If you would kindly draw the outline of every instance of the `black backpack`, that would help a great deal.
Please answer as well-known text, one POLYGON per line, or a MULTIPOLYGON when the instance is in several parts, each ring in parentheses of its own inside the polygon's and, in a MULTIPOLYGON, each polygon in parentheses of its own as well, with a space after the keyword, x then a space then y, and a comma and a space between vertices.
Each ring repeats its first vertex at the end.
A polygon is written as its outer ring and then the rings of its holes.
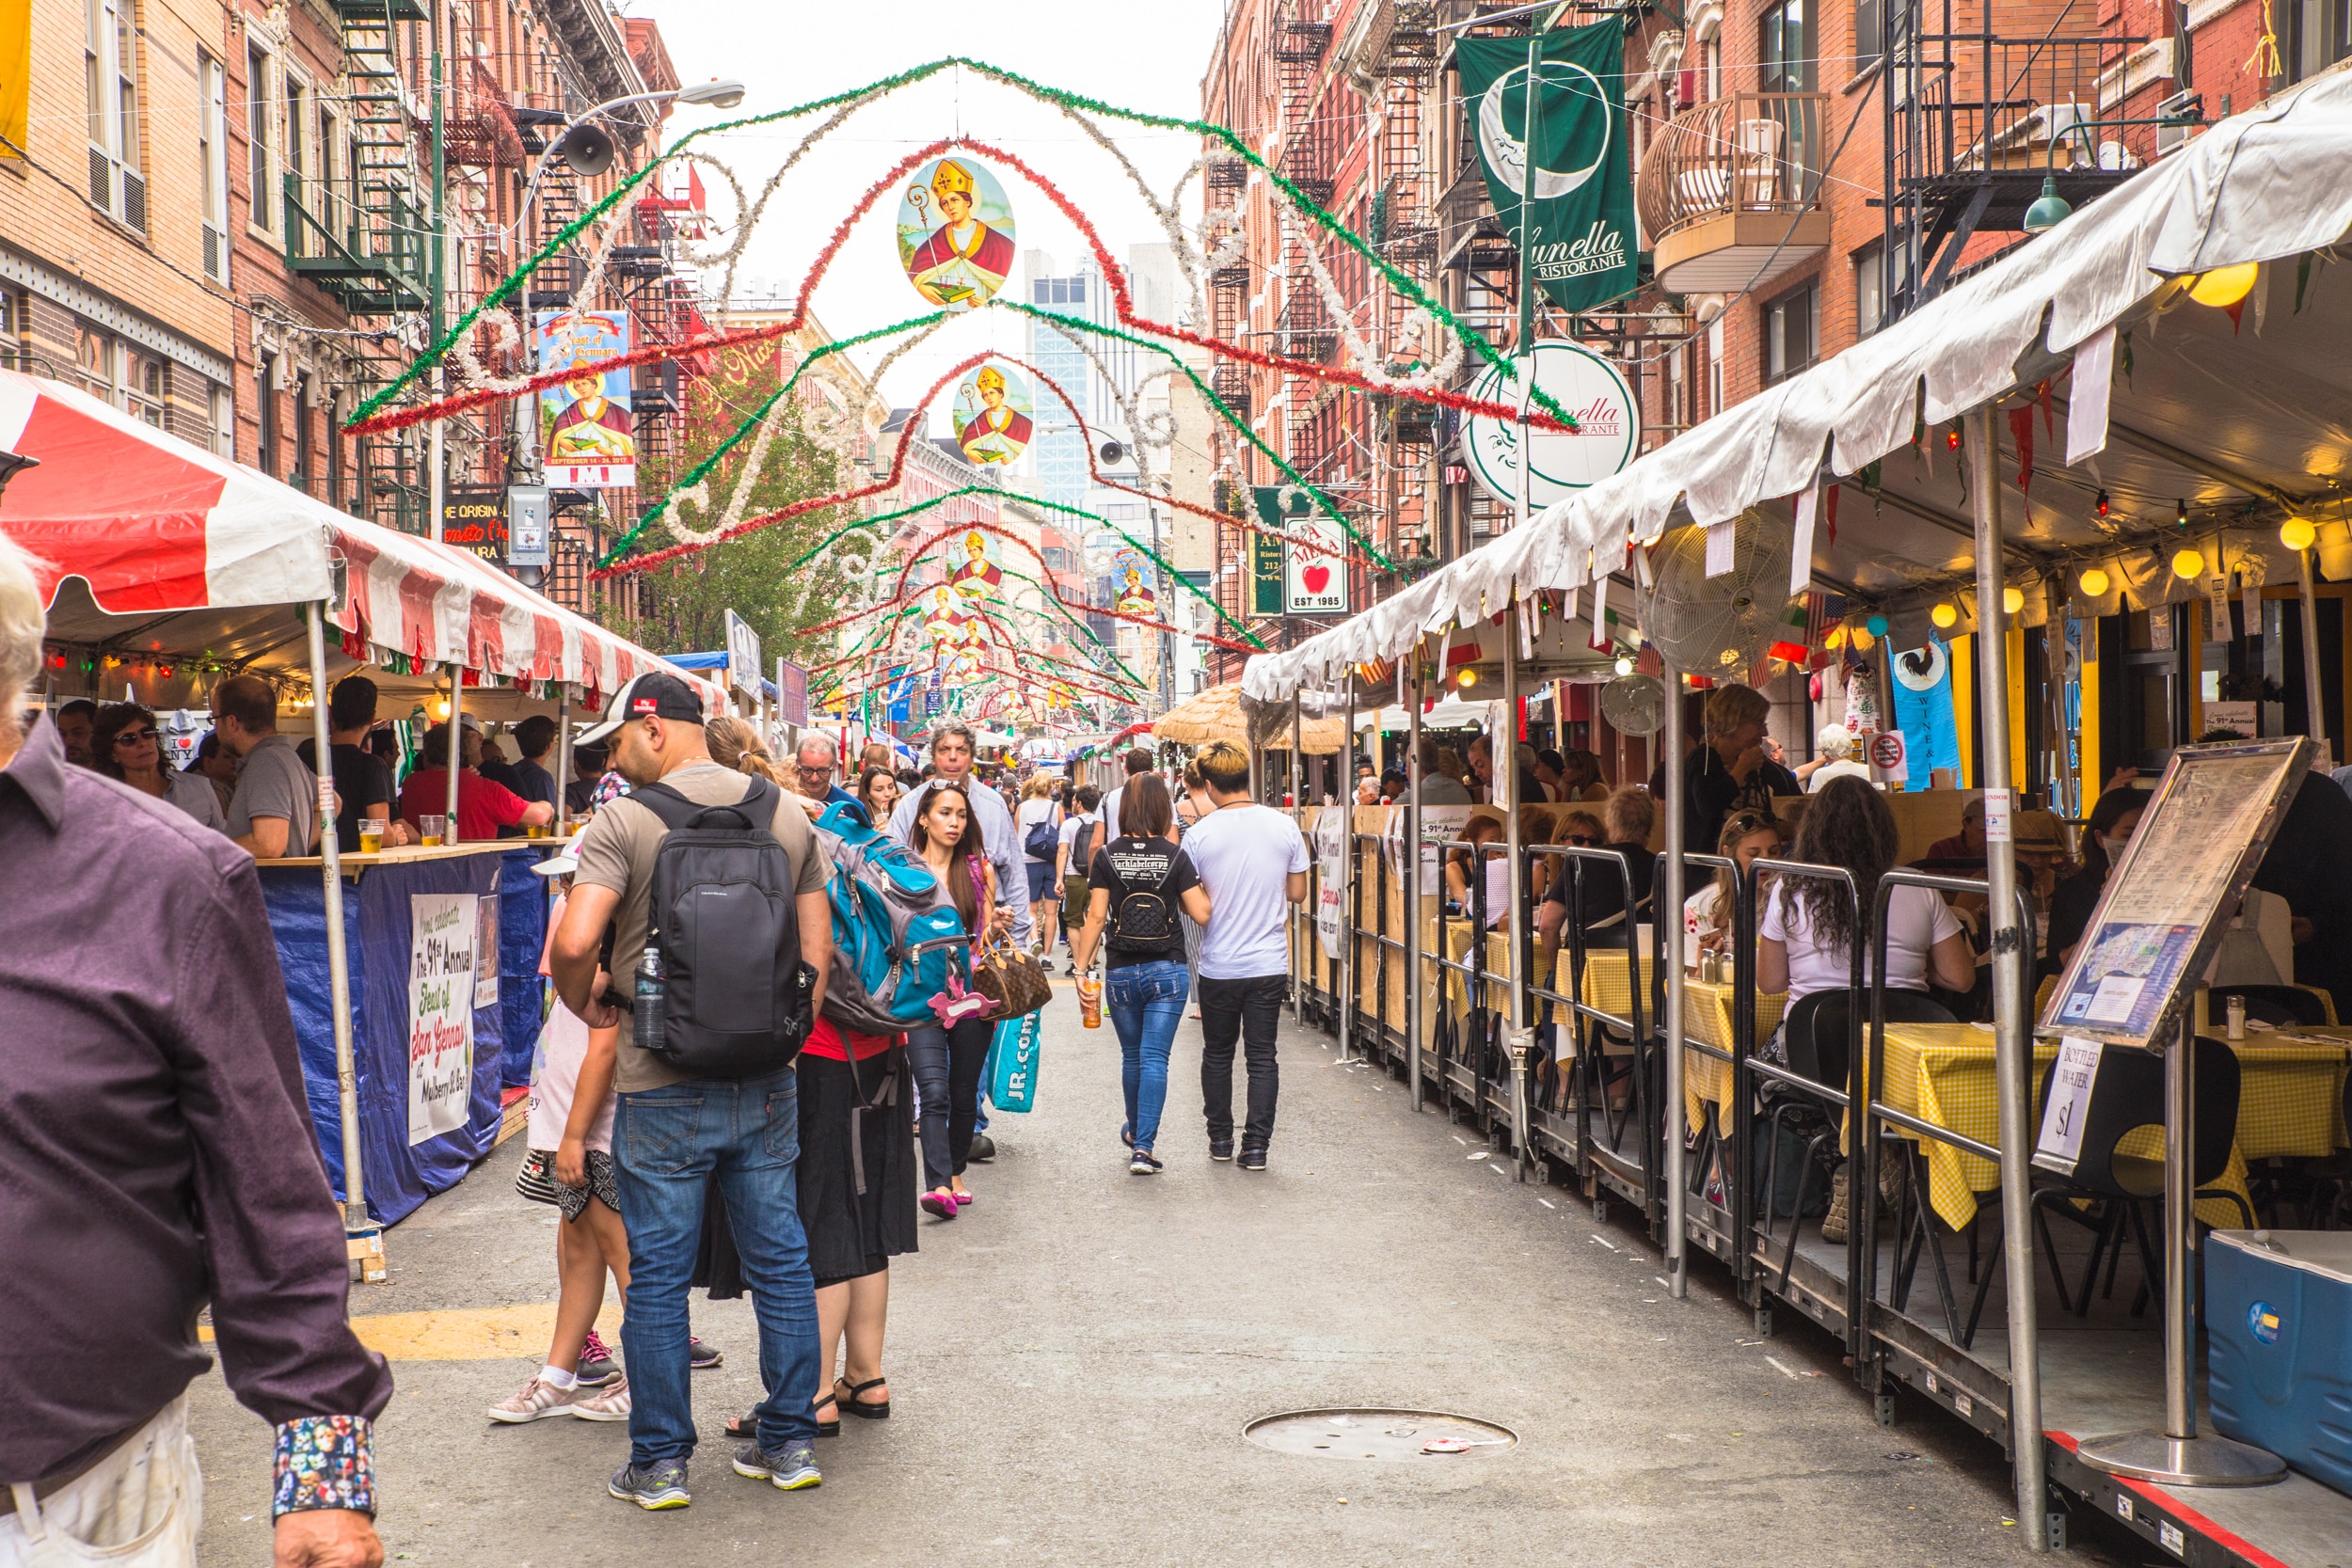
POLYGON ((1084 822, 1073 835, 1069 863, 1064 875, 1084 879, 1089 876, 1093 839, 1100 818, 1084 822))
POLYGON ((1174 858, 1171 852, 1168 872, 1152 890, 1128 890, 1110 913, 1109 933, 1123 944, 1145 945, 1164 943, 1177 938, 1179 927, 1164 890, 1174 870, 1174 858))
MULTIPOLYGON (((672 1067, 698 1077, 742 1078, 772 1071, 794 1062, 810 1031, 816 971, 802 958, 795 904, 794 872, 787 853, 770 830, 782 795, 772 782, 755 777, 743 801, 732 806, 702 806, 664 784, 638 788, 628 798, 656 814, 667 829, 655 862, 647 944, 658 948, 667 974, 660 1056, 672 1067)), ((614 975, 614 985, 626 992, 634 976, 614 975)))

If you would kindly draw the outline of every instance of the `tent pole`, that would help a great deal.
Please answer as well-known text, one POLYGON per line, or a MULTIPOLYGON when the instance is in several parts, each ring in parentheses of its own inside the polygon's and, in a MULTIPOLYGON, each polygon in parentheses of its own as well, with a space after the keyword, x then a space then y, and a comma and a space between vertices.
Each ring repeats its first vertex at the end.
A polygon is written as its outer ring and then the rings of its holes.
POLYGON ((1423 991, 1421 955, 1422 911, 1420 887, 1420 851, 1422 819, 1422 711, 1424 683, 1419 641, 1405 655, 1411 664, 1407 722, 1407 761, 1409 784, 1406 810, 1406 825, 1400 864, 1405 907, 1407 1059, 1411 1108, 1417 1112, 1422 1108, 1423 1026, 1423 991))
MULTIPOLYGON (((1504 816, 1508 960, 1504 970, 1508 1001, 1507 1057, 1512 1070, 1511 1105, 1515 1181, 1525 1182, 1531 1164, 1528 1064, 1534 1046, 1527 994, 1526 915, 1519 891, 1524 842, 1517 754, 1519 693, 1518 641, 1520 623, 1516 591, 1506 602, 1501 714, 1489 744, 1504 816)), ((1522 523, 1525 519, 1524 469, 1522 465, 1522 523)), ((1486 934, 1478 930, 1471 940, 1483 942, 1486 934)), ((1472 869, 1483 879, 1484 861, 1472 869)))
POLYGON ((344 1222, 347 1234, 374 1230, 367 1211, 358 1102, 339 833, 333 806, 331 729, 327 698, 324 602, 312 602, 307 609, 308 649, 312 687, 316 754, 327 765, 319 781, 319 810, 323 887, 345 1191, 344 1222))
POLYGON ((1340 995, 1338 1013, 1341 1060, 1349 1060, 1351 1052, 1355 999, 1357 847, 1355 837, 1356 786, 1354 777, 1356 697, 1354 673, 1351 669, 1343 676, 1346 688, 1343 734, 1337 795, 1343 820, 1342 895, 1343 903, 1343 944, 1339 967, 1340 995))
POLYGON ((2007 613, 2004 603, 2002 504, 1992 406, 1986 404, 1965 415, 1974 517, 1978 607, 1978 670, 1983 738, 1979 764, 1987 800, 1988 924, 1992 933, 2005 1286, 2012 1392, 2010 1417, 2016 1508, 2030 1550, 2048 1549, 2035 1271, 2029 1221, 2031 1130, 2027 1083, 2031 1065, 2025 935, 2018 929, 2016 863, 2009 825, 2012 762, 2009 753, 2007 613))
MULTIPOLYGON (((1295 824, 1299 826, 1303 834, 1307 803, 1305 784, 1301 689, 1295 689, 1291 700, 1291 747, 1289 774, 1295 824)), ((1301 905, 1292 905, 1291 927, 1303 933, 1298 945, 1301 966, 1307 974, 1312 974, 1314 943, 1313 909, 1301 905)), ((1291 989, 1295 1023, 1304 1024, 1304 987, 1295 983, 1291 989)))
MULTIPOLYGON (((1652 945, 1664 978, 1664 1148, 1666 1235, 1664 1256, 1670 1298, 1687 1298, 1687 1111, 1684 1094, 1686 990, 1682 914, 1687 873, 1684 858, 1689 849, 1684 804, 1686 760, 1681 672, 1670 664, 1661 672, 1666 690, 1663 735, 1664 885, 1653 901, 1652 945)), ((1638 958, 1629 965, 1636 984, 1640 984, 1638 958)))
POLYGON ((450 709, 448 718, 446 814, 443 842, 447 845, 459 843, 459 781, 462 760, 462 668, 453 662, 451 667, 450 709))
POLYGON ((569 829, 567 804, 567 791, 570 781, 573 757, 568 714, 569 683, 559 682, 558 747, 556 784, 556 837, 567 839, 569 829))
POLYGON ((2323 698, 2314 581, 2312 563, 2312 548, 2296 551, 2298 565, 2303 671, 2307 695, 2307 730, 2324 765, 2337 762, 2329 748, 2323 698))

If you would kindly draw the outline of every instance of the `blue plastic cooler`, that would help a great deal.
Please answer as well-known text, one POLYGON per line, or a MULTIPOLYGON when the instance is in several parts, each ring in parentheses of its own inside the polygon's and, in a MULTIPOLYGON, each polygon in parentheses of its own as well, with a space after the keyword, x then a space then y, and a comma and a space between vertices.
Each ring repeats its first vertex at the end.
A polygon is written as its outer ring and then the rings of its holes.
POLYGON ((2212 1231, 2205 1255, 2210 1410, 2214 1428, 2220 1434, 2270 1450, 2295 1469, 2352 1496, 2352 1231, 2212 1231))

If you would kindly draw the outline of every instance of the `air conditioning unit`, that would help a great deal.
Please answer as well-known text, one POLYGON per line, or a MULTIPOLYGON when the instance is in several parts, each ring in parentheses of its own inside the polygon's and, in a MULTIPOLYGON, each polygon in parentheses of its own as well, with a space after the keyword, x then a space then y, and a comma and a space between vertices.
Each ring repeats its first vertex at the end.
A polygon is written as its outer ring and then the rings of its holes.
POLYGON ((2155 149, 2160 158, 2185 145, 2195 129, 2203 124, 2202 94, 2189 90, 2176 93, 2161 101, 2156 106, 2155 149))

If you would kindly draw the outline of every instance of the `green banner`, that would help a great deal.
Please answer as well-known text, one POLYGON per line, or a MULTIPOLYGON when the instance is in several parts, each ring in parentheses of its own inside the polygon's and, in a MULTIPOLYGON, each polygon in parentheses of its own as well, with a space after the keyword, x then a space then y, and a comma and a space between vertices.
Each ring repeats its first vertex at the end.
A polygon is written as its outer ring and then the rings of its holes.
POLYGON ((1532 235, 1522 239, 1520 207, 1527 166, 1526 135, 1530 45, 1525 40, 1464 37, 1455 45, 1469 135, 1477 146, 1492 202, 1510 239, 1525 246, 1534 277, 1556 306, 1573 311, 1592 310, 1629 293, 1638 286, 1634 198, 1623 74, 1626 30, 1613 21, 1581 29, 1542 33, 1540 39, 1532 235))
MULTIPOLYGON (((1261 616, 1283 614, 1287 552, 1281 539, 1254 531, 1248 538, 1250 571, 1249 614, 1261 616)), ((1304 516, 1311 503, 1302 495, 1295 495, 1291 514, 1286 517, 1281 505, 1282 487, 1262 486, 1252 488, 1253 506, 1263 527, 1280 530, 1294 525, 1297 518, 1304 516)))

